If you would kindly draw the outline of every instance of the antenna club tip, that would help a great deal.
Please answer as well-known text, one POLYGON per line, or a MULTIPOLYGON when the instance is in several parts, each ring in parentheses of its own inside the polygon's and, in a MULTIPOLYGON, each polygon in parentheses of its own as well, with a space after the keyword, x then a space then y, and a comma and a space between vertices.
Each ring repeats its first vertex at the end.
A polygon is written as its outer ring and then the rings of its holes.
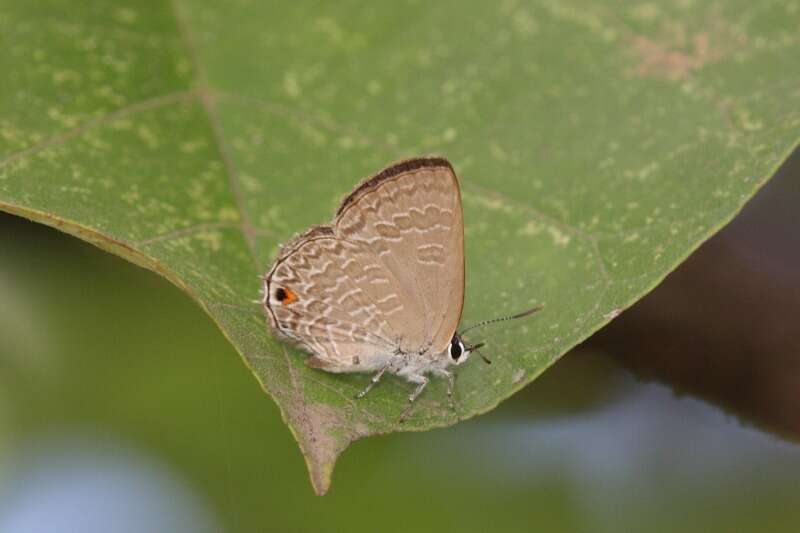
POLYGON ((544 309, 545 305, 543 304, 538 304, 532 308, 523 312, 513 316, 512 319, 522 318, 531 315, 544 309))

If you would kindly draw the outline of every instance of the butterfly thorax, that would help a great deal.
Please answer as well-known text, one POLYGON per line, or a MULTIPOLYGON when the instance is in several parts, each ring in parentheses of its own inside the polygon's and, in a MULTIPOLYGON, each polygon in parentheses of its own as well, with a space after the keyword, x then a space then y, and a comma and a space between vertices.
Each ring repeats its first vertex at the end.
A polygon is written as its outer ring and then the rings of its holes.
POLYGON ((412 375, 425 375, 442 371, 457 363, 451 360, 446 352, 435 354, 421 354, 417 353, 405 354, 403 358, 397 361, 395 368, 389 368, 393 373, 405 377, 412 375))

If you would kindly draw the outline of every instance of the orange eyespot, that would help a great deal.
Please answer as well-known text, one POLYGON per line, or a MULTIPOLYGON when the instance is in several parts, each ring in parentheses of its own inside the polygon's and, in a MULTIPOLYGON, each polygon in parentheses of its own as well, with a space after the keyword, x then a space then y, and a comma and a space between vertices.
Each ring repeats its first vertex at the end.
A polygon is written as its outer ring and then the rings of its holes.
POLYGON ((291 304, 298 299, 297 295, 289 289, 282 288, 278 288, 275 292, 275 296, 278 301, 285 305, 291 304))

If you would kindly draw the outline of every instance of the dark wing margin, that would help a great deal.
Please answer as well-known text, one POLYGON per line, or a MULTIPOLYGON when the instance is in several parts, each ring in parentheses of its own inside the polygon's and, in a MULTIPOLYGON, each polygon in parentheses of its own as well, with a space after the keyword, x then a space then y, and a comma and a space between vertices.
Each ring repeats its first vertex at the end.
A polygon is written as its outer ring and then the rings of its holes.
POLYGON ((355 202, 356 199, 370 190, 374 189, 381 183, 386 180, 405 173, 424 168, 447 168, 455 174, 452 166, 446 158, 437 156, 432 156, 428 157, 413 158, 397 162, 366 179, 349 194, 342 202, 336 213, 336 218, 350 205, 355 202))

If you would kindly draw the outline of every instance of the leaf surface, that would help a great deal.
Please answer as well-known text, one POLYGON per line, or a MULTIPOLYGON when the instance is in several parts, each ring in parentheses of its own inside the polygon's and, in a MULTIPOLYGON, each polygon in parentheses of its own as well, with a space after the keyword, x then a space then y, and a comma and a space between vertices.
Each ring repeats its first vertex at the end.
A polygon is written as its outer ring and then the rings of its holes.
POLYGON ((53 0, 35 5, 8 1, 0 5, 0 29, 5 51, 0 60, 5 79, 0 86, 0 208, 54 226, 162 274, 185 291, 212 317, 277 404, 305 455, 315 490, 326 492, 336 458, 353 440, 373 434, 440 427, 491 409, 651 289, 705 239, 731 219, 796 146, 800 127, 800 80, 796 66, 800 15, 790 1, 705 3, 485 2, 388 3, 214 2, 199 0, 89 4, 53 0), (267 270, 280 242, 311 225, 328 221, 341 198, 362 178, 399 158, 432 153, 448 156, 461 178, 466 227, 467 283, 464 324, 545 303, 545 310, 533 319, 469 333, 471 342, 485 341, 493 366, 474 361, 459 370, 456 413, 449 410, 443 382, 432 383, 405 424, 397 422, 411 385, 392 377, 360 401, 352 399, 370 376, 341 376, 306 368, 303 354, 269 337, 259 305, 260 275, 267 270))

